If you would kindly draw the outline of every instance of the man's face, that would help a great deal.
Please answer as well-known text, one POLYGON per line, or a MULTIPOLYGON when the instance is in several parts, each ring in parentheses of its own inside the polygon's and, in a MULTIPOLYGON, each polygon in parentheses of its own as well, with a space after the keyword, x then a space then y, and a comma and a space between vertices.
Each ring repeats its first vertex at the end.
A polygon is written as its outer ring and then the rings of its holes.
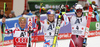
POLYGON ((19 24, 22 29, 25 28, 26 24, 26 22, 24 21, 20 21, 19 24))
POLYGON ((1 15, 5 14, 3 13, 5 12, 1 11, 1 15))
POLYGON ((59 10, 56 11, 59 12, 59 10))
POLYGON ((2 23, 5 23, 6 18, 3 17, 2 19, 2 23))
POLYGON ((26 10, 24 13, 25 14, 27 14, 26 10))
POLYGON ((86 7, 88 7, 88 4, 85 4, 86 7))
POLYGON ((71 7, 70 9, 72 10, 74 8, 71 7))
POLYGON ((26 10, 24 13, 25 15, 29 13, 27 12, 26 10))
POLYGON ((48 14, 48 19, 51 23, 54 19, 55 15, 53 14, 48 14))
POLYGON ((9 14, 9 17, 12 18, 14 16, 11 14, 9 14))
POLYGON ((76 13, 78 17, 81 17, 82 13, 82 9, 78 9, 80 10, 76 10, 76 13))
POLYGON ((15 15, 13 12, 12 15, 15 15))

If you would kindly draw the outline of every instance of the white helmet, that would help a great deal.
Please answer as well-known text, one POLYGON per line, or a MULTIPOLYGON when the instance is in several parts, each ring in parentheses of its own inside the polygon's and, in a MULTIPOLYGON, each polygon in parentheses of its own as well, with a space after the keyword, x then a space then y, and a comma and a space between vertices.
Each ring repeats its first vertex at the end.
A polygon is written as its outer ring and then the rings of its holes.
POLYGON ((83 11, 83 9, 82 5, 78 4, 77 4, 75 8, 75 12, 77 12, 77 10, 81 9, 79 10, 83 11))
POLYGON ((77 4, 75 8, 76 10, 79 9, 83 9, 82 5, 78 4, 77 4))

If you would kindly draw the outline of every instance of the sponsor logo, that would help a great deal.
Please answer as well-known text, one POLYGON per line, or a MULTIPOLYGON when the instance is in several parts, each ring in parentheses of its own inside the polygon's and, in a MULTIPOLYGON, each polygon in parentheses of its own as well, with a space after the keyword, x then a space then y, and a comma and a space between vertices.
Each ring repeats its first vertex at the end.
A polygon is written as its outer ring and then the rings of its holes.
POLYGON ((20 37, 16 38, 15 37, 15 42, 18 43, 27 43, 28 38, 20 37))
MULTIPOLYGON (((4 41, 4 46, 10 45, 13 44, 13 40, 6 40, 8 41, 4 41)), ((0 42, 0 46, 2 46, 2 42, 0 42)))
MULTIPOLYGON (((43 7, 47 8, 47 9, 52 7, 54 10, 54 8, 58 9, 60 5, 51 5, 47 4, 43 7)), ((40 5, 35 4, 35 8, 38 9, 40 9, 40 5)))
POLYGON ((64 34, 59 34, 58 37, 58 39, 66 39, 71 38, 71 34, 69 33, 62 33, 64 34))

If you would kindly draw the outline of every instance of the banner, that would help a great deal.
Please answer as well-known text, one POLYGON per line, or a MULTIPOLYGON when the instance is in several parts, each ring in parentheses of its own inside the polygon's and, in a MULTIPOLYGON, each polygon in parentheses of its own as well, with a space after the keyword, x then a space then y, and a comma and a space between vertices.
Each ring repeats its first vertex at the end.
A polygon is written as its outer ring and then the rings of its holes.
POLYGON ((54 9, 58 9, 61 4, 65 4, 66 6, 66 1, 68 6, 69 4, 69 8, 72 6, 74 6, 72 5, 78 2, 77 0, 72 0, 74 1, 70 0, 65 1, 67 0, 52 0, 54 1, 50 0, 47 0, 43 1, 45 0, 40 1, 34 0, 29 0, 28 2, 30 10, 34 10, 32 11, 36 10, 39 10, 40 8, 40 3, 43 3, 43 6, 41 6, 47 9, 51 9, 50 8, 54 9))

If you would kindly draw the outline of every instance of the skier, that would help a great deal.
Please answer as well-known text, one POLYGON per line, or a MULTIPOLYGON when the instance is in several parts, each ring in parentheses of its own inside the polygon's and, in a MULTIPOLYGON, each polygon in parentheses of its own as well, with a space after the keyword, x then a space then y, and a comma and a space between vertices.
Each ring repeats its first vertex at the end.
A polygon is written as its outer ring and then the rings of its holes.
MULTIPOLYGON (((86 38, 84 37, 85 33, 84 35, 85 31, 87 20, 86 16, 83 16, 83 9, 82 5, 78 4, 77 4, 75 8, 76 10, 75 11, 75 15, 77 16, 72 16, 70 19, 71 26, 72 30, 72 33, 70 42, 70 46, 68 47, 83 47, 83 40, 84 42, 86 38)), ((86 46, 86 43, 85 44, 86 46)))
POLYGON ((28 35, 27 31, 29 30, 25 29, 26 23, 26 18, 22 17, 19 18, 19 23, 20 27, 12 28, 14 35, 13 34, 14 40, 14 46, 19 47, 19 46, 24 47, 26 47, 27 43, 28 36, 27 33, 28 35))
MULTIPOLYGON (((55 19, 55 11, 51 9, 50 8, 47 12, 47 19, 46 19, 43 21, 41 21, 41 26, 42 28, 40 29, 43 29, 44 35, 44 39, 45 39, 43 47, 52 47, 53 43, 53 40, 55 32, 55 28, 57 23, 56 24, 57 19, 55 19)), ((64 20, 62 20, 61 27, 64 25, 67 25, 69 20, 68 19, 67 17, 64 17, 64 20), (65 19, 66 19, 66 20, 65 21, 65 19)), ((58 44, 56 42, 56 47, 57 47, 58 44)))
MULTIPOLYGON (((25 29, 26 23, 26 18, 22 17, 20 17, 19 20, 19 27, 15 27, 8 29, 5 30, 5 32, 9 34, 9 33, 13 33, 13 35, 14 41, 13 39, 14 43, 14 47, 26 47, 27 40, 28 38, 27 34, 27 30, 25 29)), ((3 18, 2 20, 2 24, 3 23, 7 22, 4 20, 7 18, 3 18)), ((6 26, 5 25, 5 27, 6 27, 6 26)))
MULTIPOLYGON (((13 33, 13 35, 14 41, 13 39, 14 43, 14 47, 27 47, 28 37, 28 31, 29 31, 27 27, 26 29, 26 24, 27 26, 26 22, 27 24, 26 19, 27 18, 21 17, 17 20, 19 21, 19 26, 18 27, 14 27, 9 29, 6 29, 6 31, 9 35, 9 33, 13 33)), ((3 22, 4 24, 5 21, 4 20, 6 19, 3 19, 2 23, 3 22)), ((37 28, 33 28, 33 30, 37 30, 37 28)))

